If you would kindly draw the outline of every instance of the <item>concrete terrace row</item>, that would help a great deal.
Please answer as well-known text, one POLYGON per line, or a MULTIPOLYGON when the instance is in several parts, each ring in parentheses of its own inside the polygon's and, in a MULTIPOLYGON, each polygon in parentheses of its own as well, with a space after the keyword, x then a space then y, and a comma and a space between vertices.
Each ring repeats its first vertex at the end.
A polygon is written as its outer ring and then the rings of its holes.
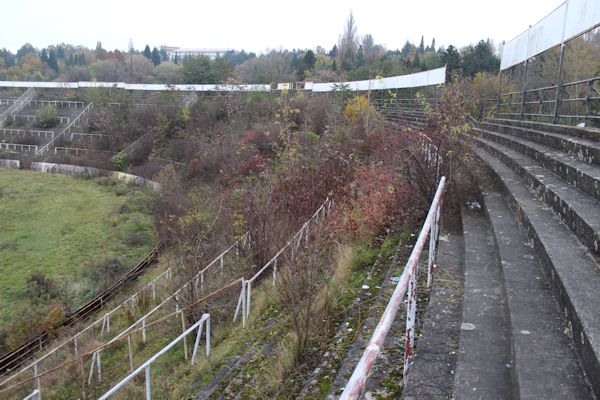
MULTIPOLYGON (((598 262, 600 254, 600 130, 504 119, 494 119, 475 124, 471 137, 476 162, 471 171, 477 191, 462 207, 462 231, 453 253, 459 254, 464 292, 455 330, 459 338, 457 345, 438 340, 437 336, 448 336, 448 328, 426 323, 413 370, 403 396, 407 399, 440 399, 449 396, 459 399, 591 399, 600 395, 600 297, 600 270, 598 262), (456 354, 447 370, 432 360, 440 360, 441 351, 456 354)), ((384 111, 390 124, 408 124, 417 129, 426 123, 418 106, 403 104, 384 111)))

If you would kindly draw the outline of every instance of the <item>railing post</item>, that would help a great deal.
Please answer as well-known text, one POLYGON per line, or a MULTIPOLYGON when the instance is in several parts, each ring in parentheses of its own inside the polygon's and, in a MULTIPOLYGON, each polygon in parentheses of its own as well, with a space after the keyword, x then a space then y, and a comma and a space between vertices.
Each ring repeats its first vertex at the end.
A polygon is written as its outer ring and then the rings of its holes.
POLYGON ((245 283, 247 283, 246 294, 247 298, 246 303, 246 320, 249 320, 250 315, 251 295, 251 285, 252 281, 250 280, 249 280, 245 283))
POLYGON ((38 374, 37 361, 33 366, 33 373, 35 377, 36 384, 36 388, 38 391, 38 396, 37 398, 41 400, 41 382, 39 377, 38 374))
POLYGON ((151 381, 150 370, 150 366, 148 365, 145 369, 145 384, 146 400, 151 400, 151 381))
POLYGON ((201 338, 202 332, 203 322, 201 322, 198 327, 197 331, 197 335, 194 343, 194 347, 191 360, 191 364, 194 364, 196 358, 197 352, 201 338))
MULTIPOLYGON (((497 101, 497 105, 495 115, 497 119, 498 117, 500 112, 501 96, 501 92, 502 72, 503 71, 500 67, 500 69, 498 77, 498 84, 497 101)), ((502 50, 500 56, 501 59, 505 43, 503 40, 502 45, 502 50)))
POLYGON ((528 31, 526 51, 525 59, 524 64, 524 70, 522 82, 522 95, 521 99, 520 118, 518 118, 522 120, 524 115, 524 110, 526 99, 527 90, 526 89, 526 84, 529 60, 529 47, 531 28, 530 24, 528 31))
POLYGON ((146 321, 144 317, 142 320, 142 333, 143 343, 146 343, 147 338, 146 333, 146 321))
POLYGON ((133 355, 131 341, 131 335, 128 335, 128 351, 130 366, 130 372, 134 371, 133 370, 133 355))
MULTIPOLYGON (((184 356, 187 361, 188 358, 188 352, 187 341, 187 337, 186 335, 183 339, 184 351, 184 356)), ((180 311, 181 316, 181 320, 182 332, 186 332, 185 316, 183 311, 180 311)))
POLYGON ((415 329, 416 305, 416 298, 417 276, 416 265, 411 274, 409 281, 407 293, 407 310, 405 336, 405 342, 404 363, 403 376, 405 385, 407 381, 407 373, 412 359, 415 329))
POLYGON ((561 93, 562 91, 562 76, 564 65, 565 43, 565 39, 566 25, 569 6, 569 0, 565 0, 565 15, 563 21, 563 29, 561 38, 559 62, 559 68, 557 76, 555 103, 553 122, 555 124, 559 123, 560 119, 560 110, 562 99, 561 93))

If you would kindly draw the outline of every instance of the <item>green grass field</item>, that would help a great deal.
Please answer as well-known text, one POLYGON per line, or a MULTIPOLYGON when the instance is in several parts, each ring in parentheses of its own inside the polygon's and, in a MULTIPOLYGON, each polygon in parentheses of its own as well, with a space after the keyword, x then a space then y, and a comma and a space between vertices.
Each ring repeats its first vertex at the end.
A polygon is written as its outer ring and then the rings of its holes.
MULTIPOLYGON (((149 193, 120 184, 109 183, 105 178, 88 180, 65 176, 27 171, 0 169, 0 323, 6 322, 22 307, 27 303, 27 279, 33 272, 40 272, 60 283, 69 281, 71 287, 81 285, 83 270, 92 261, 98 261, 108 258, 117 258, 130 268, 147 254, 155 239, 150 211, 151 197, 149 193)), ((98 290, 89 281, 86 288, 78 290, 72 305, 77 306, 82 304, 98 290)))

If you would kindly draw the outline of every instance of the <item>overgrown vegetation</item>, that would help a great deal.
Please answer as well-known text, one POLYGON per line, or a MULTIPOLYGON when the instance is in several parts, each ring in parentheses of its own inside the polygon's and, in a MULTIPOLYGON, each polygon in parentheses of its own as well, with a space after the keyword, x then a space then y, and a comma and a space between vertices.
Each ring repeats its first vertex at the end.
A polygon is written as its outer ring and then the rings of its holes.
POLYGON ((0 257, 2 261, 0 271, 3 277, 0 283, 0 317, 3 331, 7 332, 6 343, 0 343, 2 350, 20 345, 28 338, 58 323, 69 313, 106 287, 145 256, 154 243, 154 236, 151 216, 152 204, 150 195, 142 190, 129 188, 127 194, 119 197, 112 182, 104 178, 96 180, 83 180, 70 177, 24 171, 3 170, 0 176, 2 199, 0 203, 0 257))
MULTIPOLYGON (((186 392, 191 384, 227 361, 244 337, 230 321, 240 292, 235 279, 249 278, 266 263, 328 197, 335 200, 327 219, 316 224, 304 238, 307 248, 280 258, 278 278, 274 288, 270 276, 256 282, 251 318, 258 323, 249 335, 264 342, 259 332, 264 328, 281 341, 274 347, 268 343, 259 365, 272 365, 266 374, 260 373, 262 395, 277 395, 282 382, 305 373, 318 361, 320 345, 329 341, 350 304, 352 292, 367 275, 376 251, 368 248, 373 243, 380 243, 389 232, 409 231, 424 216, 439 176, 450 174, 459 181, 458 166, 469 161, 461 136, 469 129, 466 117, 466 98, 457 85, 447 87, 436 109, 426 104, 431 122, 426 130, 389 129, 371 104, 370 93, 358 96, 346 91, 335 92, 335 102, 319 96, 309 97, 301 93, 247 93, 225 92, 200 98, 189 107, 182 105, 176 92, 162 92, 156 113, 131 107, 133 99, 123 91, 90 90, 86 95, 94 99, 94 112, 89 118, 91 128, 104 132, 153 133, 144 157, 129 156, 127 170, 137 172, 153 159, 175 160, 147 173, 162 185, 152 201, 155 228, 181 262, 176 275, 152 295, 142 294, 111 324, 122 329, 189 281, 193 282, 177 294, 177 306, 186 310, 182 318, 188 327, 205 312, 210 312, 216 356, 200 366, 180 369, 181 348, 175 351, 153 369, 153 374, 176 373, 175 387, 165 382, 157 392, 186 392), (218 265, 198 279, 193 279, 210 261, 237 240, 239 244, 221 275, 218 265), (204 301, 197 300, 231 282, 235 285, 204 301), (108 103, 119 102, 121 107, 110 109, 108 103)), ((99 395, 109 382, 127 372, 128 353, 122 341, 102 359, 107 380, 86 385, 87 396, 99 395)), ((124 263, 108 252, 80 275, 104 286, 122 272, 124 263)), ((135 362, 140 362, 166 344, 181 327, 165 320, 159 324, 148 343, 136 342, 135 362)), ((30 280, 31 293, 39 293, 39 299, 51 298, 57 284, 35 275, 30 280)), ((130 249, 146 239, 139 223, 128 234, 120 237, 120 244, 130 249)), ((136 205, 128 201, 107 219, 115 227, 136 205)), ((67 382, 44 397, 59 397, 68 389, 78 394, 80 387, 67 382)), ((123 199, 132 195, 130 187, 120 184, 111 188, 114 198, 123 199)), ((81 343, 81 349, 97 346, 97 337, 81 343)), ((152 317, 157 320, 174 311, 169 308, 152 317)), ((129 388, 121 395, 135 398, 136 389, 129 388)), ((57 320, 65 316, 57 311, 47 313, 57 320)), ((296 384, 285 387, 296 391, 302 389, 296 384)), ((89 367, 89 354, 83 363, 89 367)))

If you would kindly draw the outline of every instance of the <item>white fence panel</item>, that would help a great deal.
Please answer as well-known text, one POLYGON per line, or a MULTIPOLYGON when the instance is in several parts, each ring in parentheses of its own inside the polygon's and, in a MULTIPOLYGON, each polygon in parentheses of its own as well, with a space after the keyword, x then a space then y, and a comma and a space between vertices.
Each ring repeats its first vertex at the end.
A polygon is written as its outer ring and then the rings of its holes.
POLYGON ((547 16, 527 30, 505 44, 503 48, 501 62, 501 70, 507 69, 555 46, 561 44, 563 40, 569 40, 595 27, 600 25, 600 0, 567 0, 547 16))

